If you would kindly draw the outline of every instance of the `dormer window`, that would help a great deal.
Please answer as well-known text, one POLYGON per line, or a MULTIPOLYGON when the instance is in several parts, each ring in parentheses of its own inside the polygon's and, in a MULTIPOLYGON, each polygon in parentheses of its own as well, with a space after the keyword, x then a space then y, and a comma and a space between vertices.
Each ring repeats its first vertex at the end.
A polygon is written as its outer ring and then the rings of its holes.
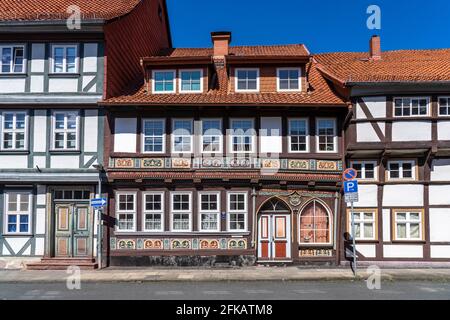
POLYGON ((236 92, 258 92, 259 90, 259 69, 255 68, 251 69, 236 69, 235 78, 235 82, 236 92))
POLYGON ((201 93, 203 90, 202 80, 203 78, 203 73, 201 69, 197 69, 199 70, 180 70, 180 92, 183 93, 201 93))
POLYGON ((175 93, 175 71, 173 70, 161 70, 157 71, 153 71, 153 93, 175 93))
POLYGON ((284 91, 301 91, 301 72, 300 68, 277 68, 277 91, 281 92, 284 91))

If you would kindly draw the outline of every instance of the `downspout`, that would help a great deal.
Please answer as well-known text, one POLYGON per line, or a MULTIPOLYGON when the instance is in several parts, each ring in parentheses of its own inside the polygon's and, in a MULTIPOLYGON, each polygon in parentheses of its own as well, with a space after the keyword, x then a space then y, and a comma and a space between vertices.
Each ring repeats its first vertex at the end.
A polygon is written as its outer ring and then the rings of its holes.
POLYGON ((340 200, 340 194, 339 192, 335 192, 335 199, 334 218, 334 235, 333 248, 336 252, 337 246, 337 238, 338 228, 337 224, 338 220, 337 218, 340 200))
POLYGON ((256 211, 256 191, 254 186, 252 189, 251 197, 252 195, 252 214, 253 218, 252 231, 252 240, 251 244, 252 248, 255 248, 256 242, 256 226, 257 222, 256 211))

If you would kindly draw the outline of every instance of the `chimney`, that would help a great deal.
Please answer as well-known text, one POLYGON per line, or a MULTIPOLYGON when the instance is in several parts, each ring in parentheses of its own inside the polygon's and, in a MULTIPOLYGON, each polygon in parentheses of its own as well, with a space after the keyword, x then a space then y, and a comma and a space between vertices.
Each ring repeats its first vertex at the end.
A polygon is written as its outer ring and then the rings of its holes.
POLYGON ((224 31, 221 31, 217 32, 212 32, 211 35, 214 51, 214 56, 216 57, 220 56, 221 57, 228 55, 229 51, 229 45, 231 41, 231 32, 224 31))
POLYGON ((380 37, 375 35, 371 37, 370 42, 370 52, 369 52, 371 61, 372 60, 381 60, 381 44, 380 37))

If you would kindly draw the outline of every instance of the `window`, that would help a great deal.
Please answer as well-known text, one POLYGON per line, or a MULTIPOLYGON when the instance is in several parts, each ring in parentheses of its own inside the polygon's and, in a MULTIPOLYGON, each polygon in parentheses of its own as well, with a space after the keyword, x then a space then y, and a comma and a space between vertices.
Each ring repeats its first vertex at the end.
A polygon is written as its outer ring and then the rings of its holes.
POLYGON ((165 119, 143 119, 143 130, 142 128, 143 135, 143 153, 165 153, 165 119))
POLYGON ((308 123, 307 119, 289 119, 289 152, 307 152, 309 148, 308 139, 308 123))
POLYGON ((245 231, 247 227, 246 217, 247 217, 247 192, 229 192, 228 195, 228 217, 227 222, 228 220, 228 231, 245 231))
POLYGON ((218 153, 222 152, 222 119, 201 119, 202 133, 201 140, 202 149, 202 153, 218 153))
POLYGON ((0 46, 1 59, 0 64, 1 62, 1 73, 25 73, 25 66, 24 47, 23 45, 19 46, 13 45, 15 46, 0 46))
POLYGON ((439 97, 439 115, 446 116, 450 116, 450 97, 439 97))
MULTIPOLYGON (((354 211, 355 229, 355 240, 377 240, 376 229, 376 211, 368 210, 363 210, 361 211, 354 211)), ((348 229, 350 234, 352 234, 351 215, 351 211, 348 211, 348 229)))
POLYGON ((156 93, 174 93, 175 91, 175 71, 173 70, 168 70, 164 71, 153 71, 153 92, 156 93))
POLYGON ((117 193, 117 202, 116 215, 118 223, 117 227, 117 231, 135 231, 136 226, 135 222, 136 212, 136 193, 117 193))
POLYGON ((185 192, 175 192, 171 194, 171 218, 172 223, 171 228, 172 231, 191 231, 191 218, 190 220, 191 212, 191 200, 192 194, 185 192))
POLYGON ((299 243, 302 244, 314 245, 317 244, 331 244, 331 220, 330 215, 324 205, 317 200, 313 200, 308 204, 304 208, 300 216, 300 228, 299 243))
POLYGON ((317 127, 317 148, 318 152, 336 152, 336 123, 335 119, 317 119, 316 125, 317 127))
POLYGON ((27 234, 31 233, 31 226, 30 222, 31 218, 31 192, 6 192, 5 207, 5 234, 27 234))
POLYGON ((395 240, 423 240, 422 226, 423 212, 419 211, 401 210, 400 209, 395 211, 394 210, 395 240))
POLYGON ((250 153, 254 152, 254 124, 252 119, 232 119, 231 122, 231 149, 230 147, 232 153, 250 153))
POLYGON ((220 227, 220 218, 219 220, 220 212, 220 192, 199 192, 199 200, 200 226, 199 231, 219 231, 220 227))
POLYGON ((27 112, 10 111, 6 111, 1 114, 2 123, 1 126, 2 133, 1 140, 1 150, 26 150, 27 122, 27 112))
POLYGON ((413 180, 416 178, 415 175, 415 161, 413 160, 409 160, 405 161, 403 160, 401 161, 388 161, 388 179, 409 179, 413 180))
POLYGON ((394 98, 394 112, 395 116, 403 117, 423 115, 428 115, 428 98, 394 98))
POLYGON ((301 91, 301 81, 300 76, 301 78, 301 73, 300 68, 278 68, 277 71, 277 90, 280 91, 301 91))
POLYGON ((143 201, 144 223, 144 231, 164 231, 163 224, 164 202, 164 192, 144 192, 143 195, 143 201))
POLYGON ((376 180, 377 178, 377 162, 375 161, 351 161, 351 167, 355 169, 357 173, 356 179, 367 180, 376 180))
POLYGON ((52 48, 52 69, 51 69, 53 73, 77 73, 77 59, 78 61, 77 52, 77 45, 53 45, 52 48))
POLYGON ((53 114, 53 146, 54 150, 76 150, 78 147, 78 127, 79 117, 78 112, 72 111, 55 111, 53 114))
POLYGON ((203 90, 203 85, 202 81, 203 77, 203 71, 201 70, 180 70, 180 92, 183 93, 201 93, 203 90))
POLYGON ((236 91, 239 92, 258 92, 259 90, 259 69, 235 69, 235 83, 236 91))
POLYGON ((172 152, 188 153, 192 153, 192 148, 193 136, 192 138, 193 121, 190 119, 174 119, 173 122, 172 146, 172 152))

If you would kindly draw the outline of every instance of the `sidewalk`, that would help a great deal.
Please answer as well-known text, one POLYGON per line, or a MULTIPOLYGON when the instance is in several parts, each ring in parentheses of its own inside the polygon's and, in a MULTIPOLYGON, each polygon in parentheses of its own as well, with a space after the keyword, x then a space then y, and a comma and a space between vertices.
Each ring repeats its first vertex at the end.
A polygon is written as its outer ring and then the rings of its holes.
MULTIPOLYGON (((323 280, 327 281, 348 280, 354 280, 355 278, 351 270, 347 268, 320 269, 314 268, 302 268, 290 266, 291 267, 253 267, 217 269, 183 268, 110 268, 97 271, 93 270, 81 270, 81 281, 90 282, 139 282, 162 281, 299 281, 312 281, 323 280)), ((390 281, 399 280, 417 280, 450 281, 450 269, 381 269, 382 280, 390 281)), ((0 270, 0 282, 65 282, 69 274, 64 271, 36 271, 14 270, 0 270)), ((367 279, 370 275, 365 268, 361 268, 358 275, 358 279, 367 279)))

